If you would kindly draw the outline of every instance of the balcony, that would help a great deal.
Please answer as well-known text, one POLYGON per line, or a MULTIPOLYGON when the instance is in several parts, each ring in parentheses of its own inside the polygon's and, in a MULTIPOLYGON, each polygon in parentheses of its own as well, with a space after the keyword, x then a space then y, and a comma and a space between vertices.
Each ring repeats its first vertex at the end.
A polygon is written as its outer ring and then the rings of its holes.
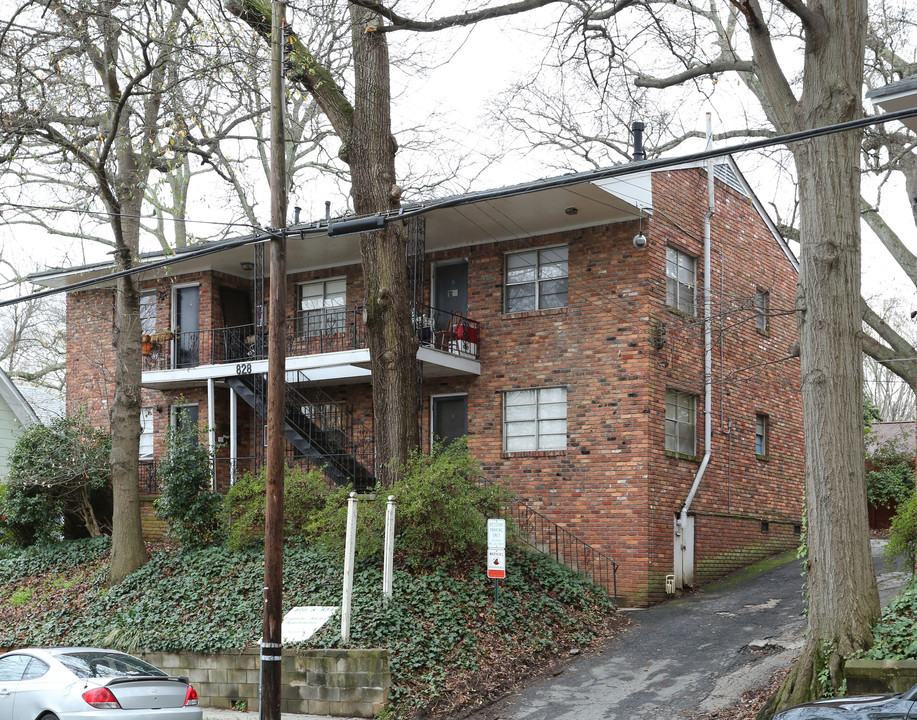
MULTIPOLYGON (((143 384, 148 387, 167 387, 177 382, 201 380, 239 374, 263 373, 267 371, 268 328, 259 324, 205 329, 192 332, 161 333, 143 338, 143 384)), ((288 370, 302 370, 318 381, 370 381, 370 363, 367 337, 362 308, 342 309, 308 312, 286 322, 286 354, 288 370)), ((479 374, 480 327, 478 322, 461 315, 423 306, 414 313, 413 322, 420 344, 417 358, 424 364, 424 377, 479 374)))

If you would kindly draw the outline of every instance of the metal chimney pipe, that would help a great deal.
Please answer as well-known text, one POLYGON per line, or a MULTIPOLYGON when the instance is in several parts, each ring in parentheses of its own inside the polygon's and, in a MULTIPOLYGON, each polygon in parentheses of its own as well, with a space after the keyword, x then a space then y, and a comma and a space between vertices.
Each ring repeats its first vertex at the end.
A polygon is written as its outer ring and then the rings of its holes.
POLYGON ((325 220, 328 221, 330 220, 331 201, 325 201, 325 220))
POLYGON ((637 121, 632 123, 633 143, 633 161, 641 161, 645 159, 645 153, 643 147, 643 133, 645 126, 643 122, 637 121))
POLYGON ((294 224, 298 224, 300 223, 300 219, 301 207, 299 206, 294 206, 294 224))

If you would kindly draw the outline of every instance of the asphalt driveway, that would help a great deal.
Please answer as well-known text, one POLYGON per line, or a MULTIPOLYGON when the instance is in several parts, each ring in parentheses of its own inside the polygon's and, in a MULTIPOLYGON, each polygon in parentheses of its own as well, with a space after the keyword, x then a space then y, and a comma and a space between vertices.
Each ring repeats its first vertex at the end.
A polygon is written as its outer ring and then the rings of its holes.
MULTIPOLYGON (((758 566, 734 574, 691 595, 642 610, 630 610, 632 624, 602 653, 576 660, 556 676, 541 680, 473 716, 475 720, 659 720, 715 711, 733 704, 744 691, 766 682, 774 671, 790 664, 801 647, 804 628, 801 567, 790 553, 758 566)), ((872 545, 883 604, 902 586, 905 575, 885 566, 878 543, 872 545)))

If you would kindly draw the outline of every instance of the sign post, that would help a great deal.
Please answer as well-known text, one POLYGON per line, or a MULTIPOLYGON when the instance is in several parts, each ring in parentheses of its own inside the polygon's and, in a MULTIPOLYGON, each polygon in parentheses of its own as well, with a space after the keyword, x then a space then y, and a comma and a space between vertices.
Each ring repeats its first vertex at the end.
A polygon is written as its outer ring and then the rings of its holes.
POLYGON ((488 541, 487 560, 487 568, 488 578, 493 578, 495 582, 495 603, 499 596, 499 579, 506 579, 506 555, 505 551, 506 537, 506 523, 504 519, 488 519, 487 526, 488 541))

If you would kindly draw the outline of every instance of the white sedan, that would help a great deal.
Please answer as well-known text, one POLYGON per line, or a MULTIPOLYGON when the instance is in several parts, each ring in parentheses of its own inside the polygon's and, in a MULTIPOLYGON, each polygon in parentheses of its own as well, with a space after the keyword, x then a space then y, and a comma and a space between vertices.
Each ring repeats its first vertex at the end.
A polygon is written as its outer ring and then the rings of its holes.
POLYGON ((93 648, 32 648, 12 651, 0 656, 0 719, 12 720, 201 720, 202 715, 196 692, 185 677, 172 677, 144 661, 117 651, 93 648))

